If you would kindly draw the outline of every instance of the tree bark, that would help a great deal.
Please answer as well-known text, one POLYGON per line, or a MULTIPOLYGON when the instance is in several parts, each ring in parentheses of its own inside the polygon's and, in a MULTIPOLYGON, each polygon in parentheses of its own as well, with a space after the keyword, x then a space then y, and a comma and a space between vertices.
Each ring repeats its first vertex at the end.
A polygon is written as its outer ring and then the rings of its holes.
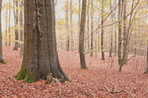
POLYGON ((101 27, 102 25, 101 30, 101 49, 102 53, 101 51, 102 57, 102 58, 100 59, 105 60, 105 59, 104 55, 105 57, 104 50, 104 27, 103 29, 104 23, 104 0, 101 1, 102 5, 101 3, 102 7, 101 12, 101 27))
POLYGON ((79 45, 80 43, 79 42, 80 38, 79 40, 80 36, 80 29, 81 17, 81 0, 78 0, 79 8, 78 15, 79 19, 78 24, 79 29, 78 32, 78 38, 77 36, 78 40, 78 51, 79 53, 80 51, 79 48, 80 49, 79 45))
POLYGON ((24 36, 23 31, 24 33, 23 29, 24 23, 23 24, 24 16, 23 12, 24 6, 24 0, 22 0, 20 3, 20 9, 21 7, 19 19, 19 24, 21 28, 20 33, 20 42, 21 40, 20 47, 20 56, 23 56, 23 46, 24 36))
MULTIPOLYGON (((119 21, 118 24, 118 63, 120 66, 121 60, 121 47, 122 39, 121 36, 122 38, 122 34, 121 30, 122 32, 121 27, 121 21, 119 21)), ((118 8, 118 20, 122 19, 121 18, 121 0, 118 0, 119 5, 118 8)))
POLYGON ((74 49, 74 45, 73 36, 73 5, 72 0, 70 0, 70 23, 71 35, 71 51, 75 50, 74 49))
POLYGON ((9 41, 8 46, 11 46, 11 24, 10 26, 11 22, 11 8, 10 10, 11 5, 11 1, 9 1, 9 27, 8 31, 9 35, 9 41))
POLYGON ((93 2, 93 0, 91 0, 91 51, 90 56, 93 56, 93 45, 94 39, 92 31, 93 32, 94 25, 93 22, 94 14, 94 10, 93 5, 94 7, 93 2))
POLYGON ((127 21, 126 16, 126 0, 122 0, 124 1, 122 2, 124 7, 123 20, 123 55, 121 61, 121 66, 123 66, 126 62, 127 64, 127 60, 128 50, 127 52, 128 48, 127 50, 128 46, 128 42, 127 44, 128 37, 127 34, 128 36, 127 32, 128 34, 127 30, 127 26, 126 21, 127 23, 126 19, 127 21))
POLYGON ((79 45, 79 52, 80 58, 81 68, 87 68, 86 65, 85 59, 84 48, 84 35, 85 29, 86 15, 86 8, 87 0, 83 0, 82 3, 82 8, 81 19, 80 28, 80 32, 79 45))
MULTIPOLYGON (((19 46, 18 39, 18 1, 17 0, 13 0, 13 5, 14 3, 15 9, 12 11, 14 11, 14 15, 15 29, 15 45, 13 49, 14 50, 18 50, 18 44, 19 46)), ((10 14, 10 13, 9 12, 9 14, 10 14)))
MULTIPOLYGON (((1 17, 0 18, 0 63, 5 63, 4 59, 3 58, 2 45, 2 35, 1 22, 1 17)), ((1 15, 2 5, 2 0, 0 0, 0 17, 1 15)))
MULTIPOLYGON (((5 28, 5 46, 8 46, 8 19, 6 17, 5 21, 6 25, 5 23, 6 30, 5 28)), ((5 17, 9 16, 8 15, 8 9, 6 9, 5 13, 5 17)))
POLYGON ((148 39, 147 41, 147 67, 145 73, 145 74, 148 73, 148 39))
MULTIPOLYGON (((112 25, 112 29, 110 35, 110 46, 109 57, 112 57, 113 44, 113 39, 114 29, 114 25, 112 25)), ((114 18, 114 13, 112 11, 111 18, 113 24, 114 18)), ((112 0, 110 0, 110 7, 111 11, 112 9, 113 4, 112 6, 112 0)))
POLYGON ((68 0, 66 0, 65 5, 65 23, 66 23, 65 27, 66 25, 65 29, 67 33, 66 34, 66 51, 67 51, 71 50, 69 49, 70 45, 70 39, 69 34, 70 36, 69 31, 69 16, 68 12, 69 12, 68 8, 69 4, 68 0))
POLYGON ((24 16, 25 14, 24 38, 24 55, 21 69, 20 70, 16 76, 16 79, 19 80, 24 79, 24 82, 28 82, 31 83, 40 79, 47 79, 47 75, 52 76, 62 82, 67 81, 69 80, 65 73, 63 71, 61 67, 59 62, 56 44, 55 24, 54 7, 54 0, 25 0, 24 3, 24 7, 25 11, 24 16))
MULTIPOLYGON (((89 17, 90 17, 89 13, 90 15, 90 0, 88 0, 87 9, 87 36, 89 36, 90 32, 90 28, 89 24, 90 26, 90 21, 89 23, 90 19, 89 17)), ((88 40, 87 45, 89 51, 90 48, 89 39, 88 37, 88 40)))

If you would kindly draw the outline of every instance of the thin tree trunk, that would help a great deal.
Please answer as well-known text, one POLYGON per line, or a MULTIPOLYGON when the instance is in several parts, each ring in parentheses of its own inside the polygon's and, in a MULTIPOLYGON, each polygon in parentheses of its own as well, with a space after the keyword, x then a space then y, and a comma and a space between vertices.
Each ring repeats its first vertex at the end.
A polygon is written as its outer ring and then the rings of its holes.
POLYGON ((70 0, 70 23, 71 35, 71 51, 75 50, 74 49, 73 34, 73 5, 72 0, 70 0))
POLYGON ((101 27, 102 25, 101 30, 101 49, 102 53, 101 51, 102 57, 102 58, 100 59, 105 60, 105 59, 104 55, 105 57, 104 50, 104 27, 103 29, 104 23, 104 0, 101 1, 102 5, 101 3, 102 7, 101 12, 101 27))
MULTIPOLYGON (((89 23, 90 19, 90 14, 89 16, 90 12, 90 0, 88 0, 87 9, 87 36, 89 36, 90 32, 90 21, 89 23)), ((89 51, 90 48, 89 39, 88 37, 88 39, 87 46, 89 51)))
POLYGON ((20 10, 19 23, 21 27, 20 34, 20 42, 21 40, 20 47, 20 56, 23 56, 23 46, 24 36, 23 31, 24 33, 23 28, 23 21, 24 17, 23 12, 24 7, 23 9, 24 2, 23 4, 24 1, 22 0, 20 3, 20 8, 23 10, 20 10))
POLYGON ((93 25, 94 20, 93 22, 94 14, 94 10, 93 5, 94 7, 93 0, 91 0, 91 34, 92 32, 91 37, 91 51, 90 56, 93 56, 93 44, 94 40, 93 33, 92 34, 94 27, 94 23, 93 25))
POLYGON ((86 14, 86 8, 87 0, 83 0, 82 3, 82 8, 81 19, 80 28, 80 32, 79 45, 79 50, 80 58, 81 68, 87 68, 86 65, 85 59, 84 48, 84 38, 85 28, 86 14))
MULTIPOLYGON (((0 18, 0 63, 5 63, 4 59, 3 58, 2 45, 2 31, 1 27, 2 29, 1 24, 1 17, 0 18)), ((0 0, 0 17, 1 15, 2 5, 2 0, 0 0)))
POLYGON ((121 62, 121 66, 123 62, 127 63, 127 52, 128 54, 127 49, 127 38, 128 40, 127 32, 128 34, 127 30, 126 17, 126 0, 122 0, 124 1, 122 2, 124 7, 123 20, 123 54, 121 62))
MULTIPOLYGON (((14 18, 15 22, 14 20, 15 24, 15 45, 13 49, 14 50, 18 50, 18 43, 19 45, 18 40, 18 1, 17 0, 13 0, 14 5, 16 8, 14 10, 14 18)), ((9 14, 10 14, 10 13, 9 12, 9 14)))
MULTIPOLYGON (((100 30, 98 29, 98 51, 100 51, 100 30)), ((100 18, 98 18, 98 26, 99 28, 100 22, 100 18)))
POLYGON ((71 50, 69 49, 70 45, 70 41, 69 32, 70 34, 69 29, 69 16, 68 12, 69 12, 68 8, 69 4, 68 0, 66 0, 65 5, 65 21, 66 25, 64 26, 66 26, 65 31, 66 29, 66 51, 67 51, 71 50))
MULTIPOLYGON (((121 61, 121 49, 122 37, 121 39, 122 35, 122 34, 121 30, 122 32, 121 27, 121 21, 119 21, 118 24, 118 63, 120 67, 121 61)), ((122 19, 121 18, 121 0, 118 0, 119 4, 118 11, 118 20, 122 19)))
POLYGON ((80 36, 80 29, 81 17, 81 0, 78 0, 79 8, 78 15, 79 19, 78 24, 79 29, 78 32, 78 50, 80 53, 80 49, 79 51, 80 48, 79 45, 80 43, 79 42, 80 38, 79 40, 80 36))
POLYGON ((9 1, 9 30, 8 28, 9 36, 9 42, 8 46, 12 45, 11 44, 11 24, 10 26, 11 22, 11 9, 10 8, 11 4, 10 0, 9 1))
MULTIPOLYGON (((6 17, 5 21, 6 25, 5 23, 5 46, 8 46, 8 19, 6 17)), ((9 16, 8 15, 8 9, 6 9, 5 17, 9 16)))
MULTIPOLYGON (((112 30, 110 36, 110 46, 109 57, 112 57, 113 44, 113 39, 114 29, 114 25, 112 25, 112 30)), ((111 17, 112 22, 112 24, 114 20, 114 16, 112 11, 111 17)), ((112 0, 110 0, 110 9, 112 10, 112 0)))
POLYGON ((145 74, 148 73, 148 39, 147 41, 147 67, 145 73, 145 74))
POLYGON ((117 52, 117 26, 115 26, 115 32, 114 30, 115 34, 113 35, 115 35, 114 42, 115 54, 116 56, 117 52))

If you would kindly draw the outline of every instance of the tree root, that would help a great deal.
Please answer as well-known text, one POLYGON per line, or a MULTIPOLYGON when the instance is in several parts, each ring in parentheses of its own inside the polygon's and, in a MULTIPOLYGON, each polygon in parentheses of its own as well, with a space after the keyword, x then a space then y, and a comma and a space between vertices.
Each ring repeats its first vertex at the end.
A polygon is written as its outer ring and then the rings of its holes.
POLYGON ((61 88, 61 84, 59 80, 55 78, 51 75, 48 75, 47 78, 46 84, 50 84, 51 82, 55 87, 56 85, 55 81, 58 83, 59 87, 59 97, 61 98, 62 96, 61 88))

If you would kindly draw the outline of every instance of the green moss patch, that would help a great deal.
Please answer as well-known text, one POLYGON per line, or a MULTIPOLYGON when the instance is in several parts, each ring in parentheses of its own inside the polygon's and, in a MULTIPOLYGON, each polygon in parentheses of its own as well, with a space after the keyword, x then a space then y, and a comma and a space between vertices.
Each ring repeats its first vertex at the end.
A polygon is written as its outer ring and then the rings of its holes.
POLYGON ((88 69, 88 67, 81 67, 81 69, 88 69))
POLYGON ((25 82, 30 83, 31 83, 35 82, 35 78, 33 74, 28 70, 23 83, 27 83, 25 82))
POLYGON ((18 50, 18 48, 16 47, 14 47, 13 50, 18 50))
POLYGON ((0 59, 0 63, 6 64, 6 62, 2 59, 1 61, 0 59))
POLYGON ((21 66, 21 68, 17 75, 15 76, 16 80, 21 80, 25 78, 26 74, 26 70, 24 66, 21 66))

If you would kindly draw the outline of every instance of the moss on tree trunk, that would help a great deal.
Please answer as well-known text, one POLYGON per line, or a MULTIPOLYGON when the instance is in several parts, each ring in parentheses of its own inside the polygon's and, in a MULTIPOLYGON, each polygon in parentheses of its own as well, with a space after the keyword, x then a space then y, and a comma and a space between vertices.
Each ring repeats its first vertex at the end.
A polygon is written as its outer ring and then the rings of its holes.
POLYGON ((24 79, 24 82, 23 83, 29 82, 27 83, 33 83, 35 80, 34 75, 32 74, 33 73, 28 70, 25 70, 27 69, 23 66, 21 66, 21 68, 17 75, 15 76, 16 80, 20 80, 24 79))

